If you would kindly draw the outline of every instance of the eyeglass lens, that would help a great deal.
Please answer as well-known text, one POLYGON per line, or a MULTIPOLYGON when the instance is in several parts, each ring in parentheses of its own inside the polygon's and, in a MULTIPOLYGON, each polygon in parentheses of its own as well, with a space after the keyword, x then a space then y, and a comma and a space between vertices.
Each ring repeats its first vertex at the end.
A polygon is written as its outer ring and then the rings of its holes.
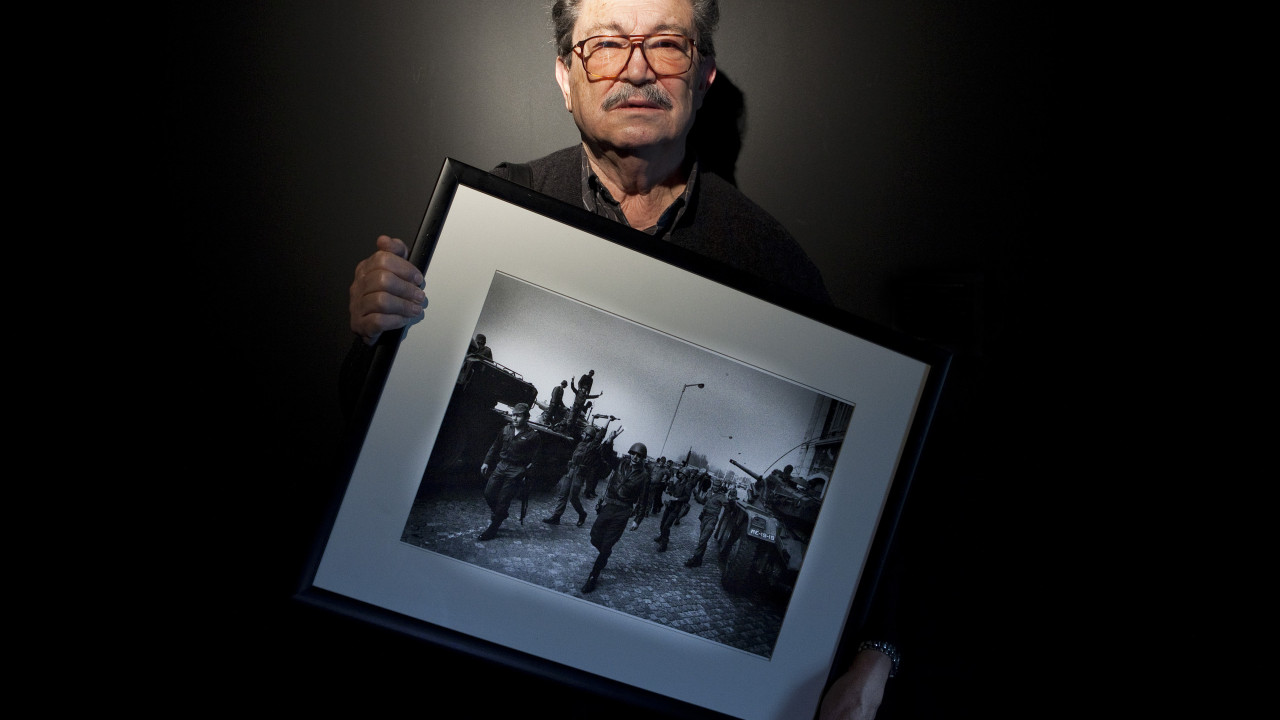
MULTIPOLYGON (((630 38, 621 36, 596 36, 583 41, 582 56, 586 72, 603 77, 615 77, 621 74, 632 54, 634 45, 630 38)), ((654 72, 660 75, 678 75, 688 70, 692 63, 691 40, 683 35, 653 35, 644 38, 640 45, 647 61, 654 72)))

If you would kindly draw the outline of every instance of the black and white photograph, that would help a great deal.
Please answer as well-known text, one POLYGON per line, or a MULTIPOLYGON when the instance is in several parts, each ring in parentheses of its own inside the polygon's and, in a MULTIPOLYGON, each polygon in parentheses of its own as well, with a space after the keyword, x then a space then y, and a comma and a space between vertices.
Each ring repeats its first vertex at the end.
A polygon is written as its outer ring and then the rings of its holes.
POLYGON ((739 717, 778 717, 799 704, 815 707, 847 623, 858 623, 882 565, 885 536, 900 506, 929 411, 945 376, 945 355, 842 314, 818 312, 786 295, 780 304, 747 292, 710 265, 674 263, 641 236, 598 224, 574 209, 534 198, 476 168, 448 160, 444 166, 410 256, 438 291, 431 312, 377 349, 359 407, 369 421, 353 439, 347 479, 304 598, 320 607, 362 614, 430 641, 450 643, 565 680, 588 673, 647 695, 739 717))
POLYGON ((767 658, 772 652, 853 411, 854 405, 511 276, 495 273, 405 527, 403 543, 767 658), (605 509, 621 508, 621 531, 610 541, 600 537, 610 515, 605 509))
POLYGON ((1079 173, 1067 172, 1078 125, 1062 91, 1062 20, 1045 5, 1025 2, 636 0, 312 3, 230 0, 177 5, 162 12, 156 137, 162 219, 154 256, 180 259, 117 285, 148 288, 150 300, 126 315, 159 353, 142 362, 176 410, 159 416, 175 429, 176 448, 145 441, 175 458, 158 487, 187 491, 154 512, 161 581, 187 575, 191 592, 125 593, 165 641, 164 666, 200 699, 230 709, 266 703, 298 709, 512 716, 534 712, 563 718, 802 720, 831 719, 859 698, 860 720, 1036 716, 1020 689, 1051 676, 1034 658, 1055 647, 1042 574, 1062 485, 1042 472, 1060 467, 1061 389, 1080 376, 1061 360, 1087 344, 1091 313, 1061 314, 1065 258, 1108 257, 1108 233, 1080 233, 1079 173), (590 541, 612 466, 569 462, 587 426, 602 428, 619 465, 642 443, 645 462, 693 466, 732 493, 786 468, 806 483, 831 463, 816 523, 796 575, 750 573, 740 592, 726 587, 724 507, 699 560, 703 500, 691 496, 659 553, 663 500, 631 530, 636 506, 591 584, 601 550, 590 541), (746 410, 706 417, 731 395, 720 365, 808 390, 810 407, 831 401, 831 428, 848 423, 829 457, 802 446, 810 418, 778 425, 767 453, 745 422, 779 416, 762 398, 740 398, 746 410), (524 402, 540 450, 497 525, 484 491, 499 469, 485 456, 524 402), (597 319, 648 331, 663 353, 619 363, 601 333, 555 323, 572 305, 597 319), (564 306, 511 331, 488 297, 500 280, 564 306), (509 378, 536 390, 473 413, 454 406, 509 378), (719 614, 744 608, 778 626, 747 632, 713 630, 719 614), (602 37, 616 39, 636 72, 615 78, 602 37), (469 165, 449 203, 433 202, 455 163, 469 165), (694 42, 687 72, 667 54, 672 34, 694 42), (671 348, 696 350, 707 367, 675 365, 671 348), (603 109, 624 85, 655 92, 603 109), (421 243, 425 209, 442 232, 421 243), (634 150, 617 150, 617 134, 631 128, 634 150), (795 304, 771 287, 818 296, 795 304), (625 384, 658 374, 633 398, 625 384), (592 382, 573 416, 583 375, 592 382))

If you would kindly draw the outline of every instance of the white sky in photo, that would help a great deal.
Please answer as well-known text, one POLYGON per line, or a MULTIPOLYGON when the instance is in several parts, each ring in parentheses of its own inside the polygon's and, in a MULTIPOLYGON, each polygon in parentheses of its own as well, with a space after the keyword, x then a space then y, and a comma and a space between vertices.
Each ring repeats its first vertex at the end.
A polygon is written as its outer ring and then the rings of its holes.
MULTIPOLYGON (((624 428, 614 447, 622 453, 634 442, 645 442, 651 457, 683 458, 690 448, 707 456, 711 467, 738 472, 728 461, 731 457, 757 473, 795 462, 818 394, 812 390, 518 280, 499 274, 495 278, 474 332, 485 334, 496 362, 514 371, 537 388, 539 401, 547 402, 554 386, 595 370, 591 394, 604 393, 594 401, 593 413, 611 414, 620 418, 609 429, 624 428), (682 385, 704 382, 705 388, 690 387, 681 395, 682 385)), ((566 388, 565 403, 572 404, 572 389, 566 388)), ((540 410, 533 407, 533 419, 537 420, 540 410)))

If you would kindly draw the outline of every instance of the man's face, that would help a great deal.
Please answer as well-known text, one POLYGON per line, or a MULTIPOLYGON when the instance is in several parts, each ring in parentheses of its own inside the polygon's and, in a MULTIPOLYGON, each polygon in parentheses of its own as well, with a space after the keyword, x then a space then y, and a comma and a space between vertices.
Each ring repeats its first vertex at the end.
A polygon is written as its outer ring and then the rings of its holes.
MULTIPOLYGON (((588 144, 625 155, 663 150, 683 150, 683 143, 693 123, 694 116, 715 76, 714 62, 695 51, 693 67, 681 76, 657 77, 637 46, 619 78, 605 80, 587 75, 579 58, 571 54, 569 67, 556 59, 556 76, 568 108, 588 144)), ((596 35, 641 35, 657 33, 682 34, 696 39, 691 1, 687 0, 586 0, 572 37, 574 43, 596 35)))
POLYGON ((512 417, 512 425, 517 428, 523 428, 526 424, 529 417, 528 413, 515 413, 512 417))

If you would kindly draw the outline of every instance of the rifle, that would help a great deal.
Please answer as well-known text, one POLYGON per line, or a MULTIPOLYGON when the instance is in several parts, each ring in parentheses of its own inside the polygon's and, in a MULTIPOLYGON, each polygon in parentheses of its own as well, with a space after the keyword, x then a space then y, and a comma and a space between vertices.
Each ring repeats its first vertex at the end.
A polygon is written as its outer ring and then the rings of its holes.
POLYGON ((517 479, 522 483, 520 492, 521 506, 519 517, 519 522, 522 526, 526 518, 529 504, 530 488, 528 478, 528 465, 517 479))

